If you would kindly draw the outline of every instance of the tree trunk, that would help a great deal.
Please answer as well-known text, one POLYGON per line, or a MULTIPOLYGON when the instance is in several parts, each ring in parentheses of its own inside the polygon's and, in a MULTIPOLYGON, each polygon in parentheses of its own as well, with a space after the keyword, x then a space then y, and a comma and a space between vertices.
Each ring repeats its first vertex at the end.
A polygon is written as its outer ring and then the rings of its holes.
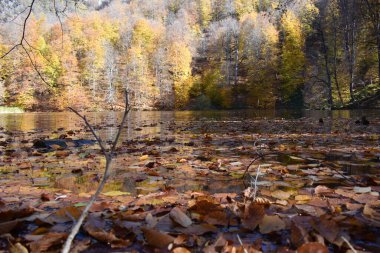
POLYGON ((338 79, 337 66, 337 27, 335 14, 333 14, 333 27, 334 45, 333 49, 334 51, 334 60, 333 64, 334 72, 334 79, 336 88, 338 93, 339 99, 341 104, 343 104, 343 99, 341 93, 338 79))
POLYGON ((322 27, 321 23, 320 25, 320 31, 322 42, 322 50, 324 55, 325 67, 326 75, 327 79, 328 97, 328 103, 331 109, 333 106, 332 87, 330 68, 329 70, 328 51, 328 50, 325 39, 324 33, 322 27))

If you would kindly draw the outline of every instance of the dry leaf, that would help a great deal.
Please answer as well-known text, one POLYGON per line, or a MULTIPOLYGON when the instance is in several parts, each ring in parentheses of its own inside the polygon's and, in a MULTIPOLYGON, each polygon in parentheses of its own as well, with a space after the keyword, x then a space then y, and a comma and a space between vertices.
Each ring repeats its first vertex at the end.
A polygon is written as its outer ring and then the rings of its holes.
POLYGON ((27 253, 29 252, 27 248, 20 243, 15 243, 17 244, 11 245, 10 249, 10 253, 27 253))
POLYGON ((30 244, 30 248, 32 253, 37 253, 47 251, 50 247, 58 245, 63 244, 66 238, 67 238, 67 234, 65 233, 49 233, 45 235, 40 239, 31 243, 30 244))
POLYGON ((276 191, 271 192, 271 196, 277 199, 284 200, 288 200, 291 195, 290 193, 280 190, 276 190, 276 191))
POLYGON ((244 210, 242 218, 242 225, 246 228, 252 230, 254 230, 264 217, 265 213, 265 209, 263 205, 254 203, 249 203, 251 204, 246 204, 244 210))
POLYGON ((312 243, 306 243, 302 245, 302 246, 297 249, 297 253, 328 253, 328 249, 323 245, 319 243, 315 242, 310 242, 312 243))
POLYGON ((19 220, 11 220, 13 221, 9 221, 1 223, 0 224, 0 235, 5 234, 10 232, 19 224, 19 220))
POLYGON ((175 238, 167 234, 159 232, 159 231, 147 228, 142 228, 142 230, 144 234, 146 240, 149 245, 154 247, 163 249, 168 247, 168 245, 174 242, 175 238))
POLYGON ((285 229, 285 223, 279 216, 275 215, 273 216, 265 215, 261 222, 259 224, 260 233, 265 234, 280 230, 285 229))
POLYGON ((178 248, 174 248, 172 251, 172 253, 190 253, 192 252, 187 249, 182 247, 176 247, 178 248))
POLYGON ((177 207, 176 207, 172 209, 169 214, 171 219, 173 219, 175 222, 184 227, 188 227, 192 224, 192 220, 184 213, 183 214, 182 210, 177 207))
POLYGON ((330 220, 323 216, 319 217, 321 218, 316 218, 313 223, 313 226, 319 233, 320 234, 331 243, 335 243, 336 240, 340 232, 340 229, 336 222, 334 220, 330 220))
POLYGON ((186 228, 179 228, 179 227, 175 229, 177 231, 187 235, 202 235, 206 233, 212 232, 215 233, 218 231, 217 227, 214 226, 210 224, 194 224, 186 228))

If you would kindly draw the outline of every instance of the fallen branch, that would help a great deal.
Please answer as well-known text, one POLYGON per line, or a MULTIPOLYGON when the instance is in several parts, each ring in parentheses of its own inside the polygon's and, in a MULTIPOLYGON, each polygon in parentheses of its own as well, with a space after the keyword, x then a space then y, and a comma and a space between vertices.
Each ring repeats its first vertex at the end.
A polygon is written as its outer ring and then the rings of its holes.
POLYGON ((104 172, 103 177, 95 193, 91 198, 89 202, 85 207, 81 215, 76 223, 72 229, 70 234, 67 239, 62 249, 62 253, 69 253, 71 248, 72 242, 79 231, 85 219, 86 218, 91 207, 103 189, 110 174, 111 166, 114 155, 115 150, 117 145, 122 131, 125 125, 126 120, 128 114, 130 110, 128 99, 128 94, 126 91, 125 96, 125 109, 123 117, 117 133, 113 142, 112 143, 111 147, 107 150, 101 138, 95 131, 85 116, 82 115, 77 111, 69 106, 69 109, 81 118, 89 129, 99 145, 104 156, 105 156, 106 162, 105 168, 104 172))

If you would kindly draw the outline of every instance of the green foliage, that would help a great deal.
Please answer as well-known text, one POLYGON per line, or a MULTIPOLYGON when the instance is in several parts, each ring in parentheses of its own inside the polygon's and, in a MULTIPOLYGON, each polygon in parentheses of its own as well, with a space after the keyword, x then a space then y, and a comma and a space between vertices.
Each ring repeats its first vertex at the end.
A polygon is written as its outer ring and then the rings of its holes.
POLYGON ((191 105, 192 108, 199 109, 200 105, 204 105, 206 109, 211 107, 214 108, 221 108, 225 109, 227 108, 231 108, 232 104, 232 89, 229 87, 225 87, 221 86, 222 75, 217 71, 213 70, 209 70, 204 73, 201 78, 194 83, 189 92, 191 98, 194 98, 193 103, 195 103, 191 105))
MULTIPOLYGON (((370 95, 370 87, 379 80, 377 51, 373 49, 376 44, 376 21, 361 2, 356 2, 357 8, 350 0, 347 5, 337 0, 317 2, 313 0, 293 1, 247 0, 189 0, 149 1, 131 0, 114 2, 101 10, 85 10, 76 14, 68 12, 63 24, 63 33, 59 22, 53 23, 36 9, 36 18, 32 15, 28 21, 26 37, 33 65, 21 49, 0 60, 1 102, 7 105, 18 105, 24 108, 60 110, 71 104, 83 109, 103 110, 109 103, 118 104, 122 90, 129 89, 131 96, 131 102, 138 108, 150 109, 159 105, 168 109, 199 108, 222 108, 245 107, 270 108, 277 104, 302 106, 304 97, 309 100, 304 103, 315 108, 325 107, 327 95, 331 92, 334 104, 338 105, 350 103, 353 95, 359 98, 370 95), (35 67, 41 73, 48 85, 36 74, 35 67)), ((7 35, 15 29, 11 25, 0 29, 0 54, 10 47, 7 35)), ((377 7, 370 0, 370 6, 377 7)))
POLYGON ((284 39, 281 50, 281 64, 280 68, 281 80, 281 86, 280 88, 282 101, 285 103, 292 102, 299 98, 298 94, 300 93, 303 85, 305 81, 304 76, 305 66, 304 41, 304 37, 301 24, 297 17, 289 10, 282 18, 282 28, 284 36, 284 39))

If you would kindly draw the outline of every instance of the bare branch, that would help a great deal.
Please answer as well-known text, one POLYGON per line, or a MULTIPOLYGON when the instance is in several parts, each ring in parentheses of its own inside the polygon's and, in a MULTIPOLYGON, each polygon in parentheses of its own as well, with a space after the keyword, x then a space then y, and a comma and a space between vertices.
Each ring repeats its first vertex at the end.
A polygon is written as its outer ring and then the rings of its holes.
POLYGON ((113 153, 119 140, 120 136, 125 124, 127 117, 128 113, 130 109, 128 98, 128 94, 126 91, 125 96, 126 98, 125 109, 122 121, 119 127, 118 132, 110 149, 106 150, 101 139, 95 132, 93 128, 85 116, 81 115, 78 111, 70 107, 68 108, 72 111, 82 119, 90 130, 97 141, 106 159, 106 163, 104 172, 102 180, 99 185, 95 193, 90 200, 88 204, 87 204, 78 220, 72 229, 72 230, 65 243, 61 252, 64 253, 69 253, 70 251, 72 242, 79 231, 84 221, 88 214, 91 207, 103 189, 110 174, 111 166, 113 157, 113 153))
MULTIPOLYGON (((61 19, 60 14, 64 12, 61 11, 57 9, 59 8, 56 6, 56 0, 53 0, 53 3, 55 14, 57 17, 60 24, 61 34, 61 46, 63 51, 64 36, 63 25, 63 23, 61 19)), ((67 1, 65 1, 65 5, 64 10, 66 9, 67 5, 67 1)))
POLYGON ((103 154, 106 155, 107 153, 106 148, 104 146, 103 141, 102 141, 100 136, 97 135, 95 131, 91 125, 88 121, 86 117, 86 116, 81 115, 78 111, 71 107, 68 107, 68 109, 75 113, 78 116, 83 120, 86 125, 90 130, 92 134, 98 143, 101 149, 103 154))
POLYGON ((27 22, 30 16, 33 9, 33 6, 35 2, 35 0, 32 0, 32 1, 28 8, 29 8, 29 10, 25 19, 23 23, 23 27, 22 34, 21 38, 18 44, 15 45, 9 50, 0 57, 0 59, 2 59, 8 55, 18 47, 23 45, 23 43, 25 39, 26 30, 27 22))
POLYGON ((23 44, 21 44, 21 46, 24 50, 28 57, 34 69, 37 73, 38 75, 45 84, 49 86, 49 84, 42 75, 40 71, 39 71, 37 66, 35 62, 33 60, 30 54, 23 44))
POLYGON ((115 151, 116 146, 119 140, 122 130, 124 127, 128 113, 129 113, 130 109, 128 96, 128 92, 126 90, 125 93, 125 111, 122 120, 121 125, 119 127, 118 131, 111 148, 111 153, 115 151))

